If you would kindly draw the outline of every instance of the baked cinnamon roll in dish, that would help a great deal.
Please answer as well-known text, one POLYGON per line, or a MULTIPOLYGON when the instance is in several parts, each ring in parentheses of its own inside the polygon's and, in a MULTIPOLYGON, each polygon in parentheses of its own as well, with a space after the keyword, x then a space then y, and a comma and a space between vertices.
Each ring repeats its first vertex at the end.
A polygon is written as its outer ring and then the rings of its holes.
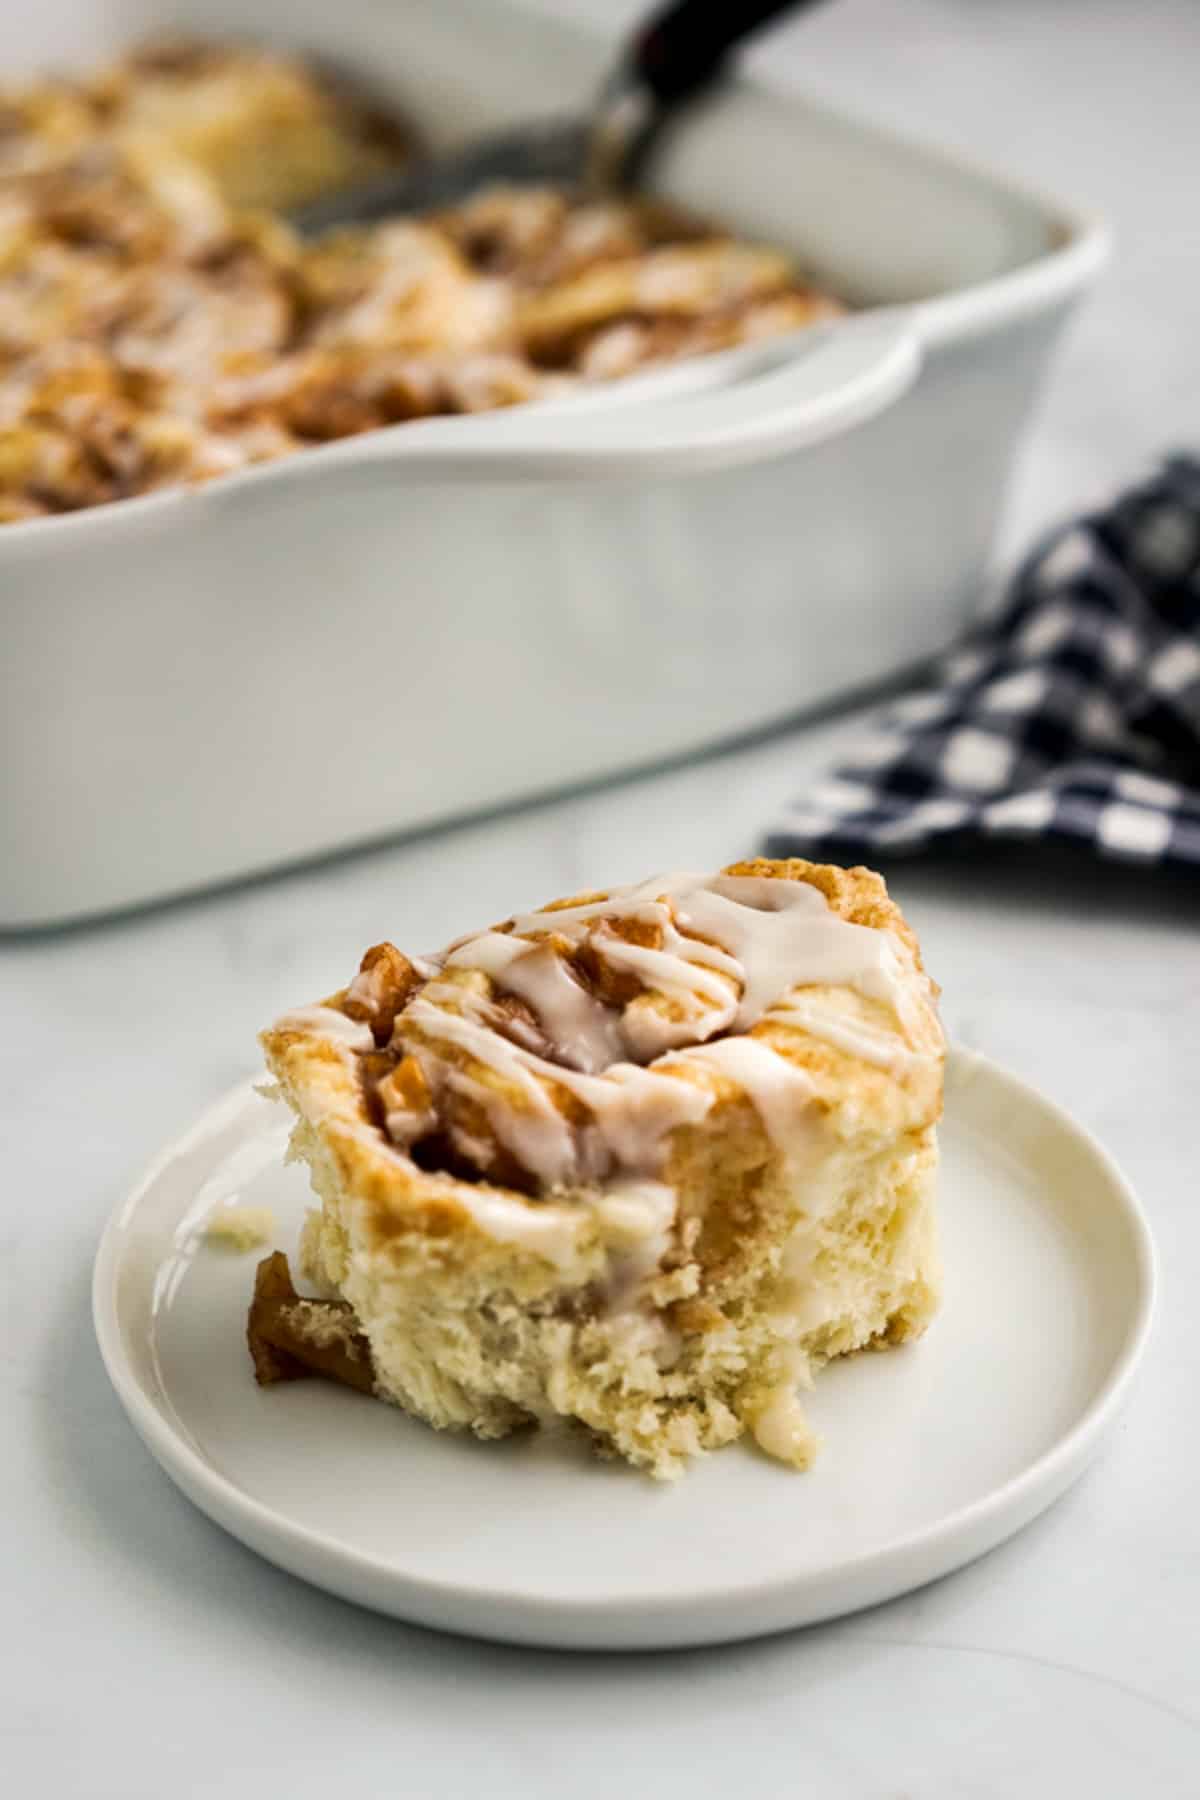
POLYGON ((296 1114, 291 1153, 305 1160, 322 1207, 308 1218, 300 1259, 318 1297, 297 1296, 282 1257, 263 1265, 249 1329, 260 1381, 317 1371, 368 1389, 432 1424, 496 1439, 532 1422, 578 1421, 599 1448, 665 1479, 747 1430, 770 1455, 803 1469, 817 1446, 795 1395, 825 1361, 861 1348, 894 1346, 924 1330, 940 1297, 934 1199, 944 1046, 935 997, 914 936, 877 874, 794 861, 739 862, 717 875, 666 874, 632 886, 572 897, 459 940, 437 956, 408 958, 390 944, 374 946, 345 990, 282 1018, 261 1038, 279 1091, 296 1114))
POLYGON ((0 524, 21 523, 203 482, 368 431, 436 416, 471 414, 557 397, 665 363, 775 338, 836 318, 844 309, 776 248, 750 243, 643 197, 598 198, 557 188, 490 187, 439 213, 397 216, 303 240, 286 217, 295 204, 365 182, 406 161, 414 136, 405 120, 314 61, 265 47, 172 39, 145 45, 94 74, 0 89, 0 524))

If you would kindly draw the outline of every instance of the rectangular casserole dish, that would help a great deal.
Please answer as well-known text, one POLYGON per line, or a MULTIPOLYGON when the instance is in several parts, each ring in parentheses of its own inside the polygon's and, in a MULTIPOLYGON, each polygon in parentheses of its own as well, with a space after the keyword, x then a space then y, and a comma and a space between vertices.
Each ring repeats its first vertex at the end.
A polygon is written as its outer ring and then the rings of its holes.
MULTIPOLYGON (((707 105, 676 138, 655 173, 663 194, 795 252, 820 282, 867 311, 769 352, 746 378, 680 396, 620 383, 581 402, 396 426, 186 491, 0 529, 3 757, 0 769, 0 929, 39 927, 165 897, 705 747, 812 707, 927 657, 958 630, 984 568, 1019 435, 1060 328, 1106 257, 1101 226, 989 175, 757 83, 741 82, 707 105)), ((307 0, 189 0, 172 7, 78 5, 0 24, 0 67, 13 75, 110 54, 166 22, 212 36, 246 34, 321 51, 396 93, 436 144, 520 116, 586 105, 608 47, 587 33, 486 0, 345 0, 332 11, 307 0)))

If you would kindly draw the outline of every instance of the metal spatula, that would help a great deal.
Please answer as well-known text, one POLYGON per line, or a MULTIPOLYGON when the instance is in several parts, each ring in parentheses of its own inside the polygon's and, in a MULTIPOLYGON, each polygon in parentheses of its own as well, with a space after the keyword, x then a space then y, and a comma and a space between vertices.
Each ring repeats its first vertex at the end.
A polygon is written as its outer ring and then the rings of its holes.
POLYGON ((315 235, 339 225, 364 224, 383 217, 452 205, 489 184, 550 184, 609 193, 634 187, 662 130, 686 103, 717 81, 733 49, 771 19, 816 0, 673 0, 637 31, 603 85, 591 116, 533 121, 478 140, 455 151, 298 208, 289 217, 305 235, 315 235))

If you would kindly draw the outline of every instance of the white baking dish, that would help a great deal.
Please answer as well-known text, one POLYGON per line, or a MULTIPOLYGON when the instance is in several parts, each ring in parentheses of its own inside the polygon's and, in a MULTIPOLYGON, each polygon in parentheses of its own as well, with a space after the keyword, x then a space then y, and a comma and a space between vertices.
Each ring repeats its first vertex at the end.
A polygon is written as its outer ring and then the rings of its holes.
MULTIPOLYGON (((759 360, 753 372, 689 396, 618 386, 584 403, 398 426, 186 492, 0 530, 2 768, 0 772, 0 928, 56 923, 292 863, 328 850, 665 758, 785 717, 921 659, 952 636, 980 579, 1021 427, 1059 329, 1106 255, 1102 228, 993 177, 757 85, 739 84, 678 135, 657 176, 664 193, 797 251, 819 279, 873 310, 759 360)), ((9 71, 105 54, 166 19, 210 33, 245 32, 320 49, 397 91, 438 142, 520 115, 585 104, 607 49, 586 34, 482 0, 241 0, 79 5, 0 21, 0 65, 9 71)))

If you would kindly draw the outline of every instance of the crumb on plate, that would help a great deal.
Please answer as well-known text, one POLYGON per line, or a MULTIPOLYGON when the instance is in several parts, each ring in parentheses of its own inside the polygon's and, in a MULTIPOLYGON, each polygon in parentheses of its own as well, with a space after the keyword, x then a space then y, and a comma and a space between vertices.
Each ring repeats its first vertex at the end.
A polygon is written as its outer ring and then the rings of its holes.
POLYGON ((204 1235, 207 1242, 241 1252, 253 1250, 267 1244, 275 1234, 276 1226, 275 1214, 269 1208, 231 1205, 219 1208, 210 1215, 205 1226, 204 1235))

